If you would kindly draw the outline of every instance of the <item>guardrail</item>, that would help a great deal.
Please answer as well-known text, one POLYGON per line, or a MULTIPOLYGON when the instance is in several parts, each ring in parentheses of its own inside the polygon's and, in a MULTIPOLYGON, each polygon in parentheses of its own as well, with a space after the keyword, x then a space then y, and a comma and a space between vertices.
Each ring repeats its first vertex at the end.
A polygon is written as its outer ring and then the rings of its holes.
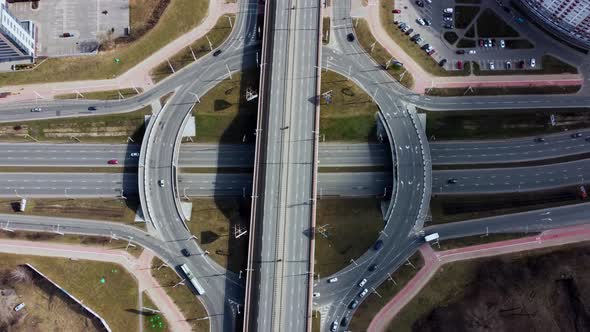
POLYGON ((391 127, 388 122, 388 117, 389 113, 383 113, 382 109, 377 104, 379 111, 378 116, 384 125, 386 133, 387 133, 391 151, 392 151, 392 159, 393 165, 392 169, 393 177, 393 186, 391 194, 391 199, 387 209, 384 215, 384 220, 387 224, 390 218, 398 196, 398 192, 399 186, 397 186, 396 180, 398 177, 398 166, 399 168, 398 159, 396 156, 396 148, 391 127))
POLYGON ((181 219, 186 230, 189 231, 188 225, 186 223, 187 218, 183 211, 182 206, 180 199, 180 195, 178 189, 178 167, 179 151, 181 144, 184 130, 188 121, 192 115, 192 110, 194 107, 194 103, 190 108, 183 121, 178 132, 173 148, 172 173, 172 179, 171 183, 174 194, 174 200, 177 211, 181 219))
POLYGON ((42 277, 49 282, 55 287, 61 291, 72 300, 76 302, 80 306, 100 321, 106 331, 111 332, 112 330, 104 319, 98 314, 84 304, 79 300, 64 289, 45 275, 30 264, 26 263, 25 265, 30 269, 42 277))
POLYGON ((414 104, 408 106, 408 112, 418 135, 423 161, 423 172, 424 172, 422 197, 421 200, 419 210, 414 227, 414 231, 417 233, 422 230, 426 218, 428 213, 432 187, 432 165, 429 147, 425 131, 422 127, 420 120, 417 115, 414 104))
POLYGON ((316 99, 315 110, 314 131, 313 157, 312 187, 312 202, 310 228, 310 233, 311 239, 309 249, 309 265, 308 286, 307 309, 307 322, 306 320, 307 331, 311 331, 312 327, 313 281, 314 269, 315 243, 316 212, 317 208, 317 185, 318 169, 319 147, 319 130, 320 118, 321 84, 322 27, 323 27, 322 7, 320 3, 317 24, 317 29, 318 33, 317 37, 316 68, 316 99))
POLYGON ((248 332, 250 327, 249 324, 251 312, 253 272, 254 262, 253 263, 254 247, 254 242, 256 238, 256 228, 259 187, 258 179, 260 171, 261 156, 260 151, 264 135, 262 131, 265 122, 263 116, 265 105, 267 77, 265 68, 268 64, 269 52, 267 52, 268 44, 268 40, 271 33, 272 24, 268 23, 273 19, 270 16, 270 4, 275 0, 268 0, 265 2, 263 36, 260 63, 260 78, 258 102, 257 117, 256 137, 254 159, 254 166, 251 201, 251 208, 248 251, 246 274, 246 282, 244 308, 244 314, 243 331, 248 332))

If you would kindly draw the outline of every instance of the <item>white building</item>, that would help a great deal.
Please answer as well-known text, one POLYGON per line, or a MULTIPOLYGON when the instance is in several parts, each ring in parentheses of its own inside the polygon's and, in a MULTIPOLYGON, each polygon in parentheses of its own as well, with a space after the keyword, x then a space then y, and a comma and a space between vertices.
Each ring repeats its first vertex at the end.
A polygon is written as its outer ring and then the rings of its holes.
POLYGON ((522 4, 535 16, 541 20, 546 26, 559 35, 573 44, 587 48, 590 47, 590 0, 522 0, 522 4))
POLYGON ((31 63, 35 57, 36 40, 35 25, 30 21, 20 21, 9 12, 6 4, 6 0, 0 0, 0 67, 5 70, 7 67, 11 67, 15 64, 31 63))

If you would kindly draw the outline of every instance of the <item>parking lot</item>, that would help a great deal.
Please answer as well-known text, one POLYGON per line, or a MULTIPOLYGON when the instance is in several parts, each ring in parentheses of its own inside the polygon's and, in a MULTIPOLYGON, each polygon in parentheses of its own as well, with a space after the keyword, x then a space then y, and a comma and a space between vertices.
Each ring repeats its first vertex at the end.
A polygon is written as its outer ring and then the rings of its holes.
POLYGON ((9 9, 13 15, 22 20, 31 20, 38 25, 38 36, 37 51, 39 56, 61 56, 85 54, 96 52, 102 39, 122 37, 129 26, 129 5, 128 0, 44 0, 39 2, 38 9, 33 9, 31 2, 21 2, 9 4, 9 9))
POLYGON ((404 29, 411 31, 407 38, 413 40, 419 33, 418 44, 422 46, 428 44, 426 51, 434 50, 431 56, 447 70, 461 70, 467 62, 475 62, 475 71, 482 74, 502 71, 542 69, 541 59, 548 49, 546 45, 537 42, 537 37, 547 37, 533 33, 527 22, 506 2, 499 1, 471 0, 458 3, 454 0, 397 0, 395 8, 399 13, 395 14, 395 20, 399 23, 405 23, 408 27, 404 29))

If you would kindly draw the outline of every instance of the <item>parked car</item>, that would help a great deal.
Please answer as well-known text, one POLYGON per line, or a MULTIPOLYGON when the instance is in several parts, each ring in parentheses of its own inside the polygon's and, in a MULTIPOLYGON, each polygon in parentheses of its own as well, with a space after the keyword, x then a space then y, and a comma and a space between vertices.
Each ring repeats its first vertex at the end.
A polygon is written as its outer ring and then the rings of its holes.
POLYGON ((426 24, 422 18, 417 18, 416 21, 419 25, 423 26, 427 25, 426 24))
POLYGON ((506 47, 505 40, 501 39, 503 40, 500 40, 500 48, 504 48, 506 47))
POLYGON ((355 37, 353 33, 349 33, 348 35, 347 33, 347 39, 349 42, 353 42, 355 39, 355 37))
POLYGON ((348 320, 346 316, 342 318, 341 322, 341 326, 345 326, 343 327, 347 326, 348 322, 348 320))
POLYGON ((22 303, 18 304, 18 305, 14 307, 14 311, 17 312, 24 308, 25 307, 25 303, 22 303))
POLYGON ((440 64, 438 65, 442 67, 447 63, 447 59, 444 59, 440 60, 438 64, 440 64))
POLYGON ((213 54, 214 57, 216 57, 222 53, 222 51, 223 50, 220 49, 216 50, 213 54))
POLYGON ((416 34, 410 38, 411 41, 415 41, 416 39, 420 38, 420 34, 416 34))
POLYGON ((430 26, 431 25, 431 21, 429 19, 425 18, 423 20, 426 26, 430 26))
POLYGON ((506 69, 510 70, 511 68, 511 63, 512 62, 508 61, 506 63, 506 69))
POLYGON ((536 61, 535 58, 532 58, 530 61, 530 65, 533 69, 536 65, 536 61))
POLYGON ((359 304, 358 300, 354 299, 356 300, 354 300, 349 304, 349 308, 351 309, 355 309, 358 305, 359 304))
POLYGON ((478 43, 480 47, 484 47, 484 40, 483 39, 479 39, 478 43))
POLYGON ((494 70, 495 69, 495 65, 493 61, 491 61, 490 60, 489 65, 490 70, 494 70))
POLYGON ((451 23, 445 23, 444 26, 446 29, 454 29, 454 25, 451 23))
POLYGON ((454 9, 452 7, 448 7, 448 8, 443 9, 443 13, 453 13, 454 9))
POLYGON ((313 294, 313 298, 317 298, 320 297, 321 294, 318 292, 314 292, 313 294))
POLYGON ((115 165, 119 164, 118 160, 116 159, 111 159, 110 161, 109 159, 107 163, 111 165, 115 165))
POLYGON ((337 321, 333 321, 331 325, 330 331, 335 332, 333 331, 337 331, 338 327, 338 323, 337 321))
POLYGON ((415 1, 415 2, 417 6, 421 7, 422 8, 424 7, 424 3, 422 1, 418 0, 415 1))
POLYGON ((360 287, 362 287, 367 283, 367 279, 363 279, 359 282, 358 286, 360 287))
POLYGON ((434 51, 436 50, 432 49, 426 53, 431 56, 432 55, 436 52, 434 51))
POLYGON ((406 35, 409 35, 415 30, 411 28, 406 31, 405 32, 406 35))
POLYGON ((465 54, 465 50, 456 50, 456 54, 463 55, 461 54, 465 54))
POLYGON ((139 157, 140 154, 138 152, 134 152, 129 155, 132 157, 139 157))
POLYGON ((474 49, 470 50, 469 49, 468 54, 476 54, 476 50, 474 49))
POLYGON ((518 68, 525 68, 525 62, 526 61, 522 60, 518 62, 518 68))
POLYGON ((397 14, 401 13, 401 10, 399 9, 396 9, 392 10, 392 13, 396 13, 397 14))
POLYGON ((457 69, 461 70, 463 69, 463 65, 462 61, 458 60, 460 61, 457 61, 457 69))
POLYGON ((429 43, 425 44, 420 48, 423 50, 425 50, 429 48, 431 46, 428 44, 429 43))
POLYGON ((451 17, 443 17, 443 20, 448 22, 452 22, 453 20, 453 18, 451 17))
POLYGON ((359 295, 359 297, 363 298, 368 292, 368 289, 365 288, 359 295))
POLYGON ((334 283, 338 281, 338 278, 336 277, 332 277, 334 278, 330 278, 328 281, 328 283, 334 283))

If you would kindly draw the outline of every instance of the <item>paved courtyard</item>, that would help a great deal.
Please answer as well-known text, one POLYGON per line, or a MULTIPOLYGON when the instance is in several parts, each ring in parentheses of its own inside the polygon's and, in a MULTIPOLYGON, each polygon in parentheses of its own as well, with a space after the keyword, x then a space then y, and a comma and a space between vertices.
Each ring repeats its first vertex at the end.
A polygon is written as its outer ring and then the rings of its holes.
POLYGON ((129 26, 129 5, 128 0, 41 0, 37 9, 33 9, 30 2, 13 3, 9 5, 9 10, 20 20, 31 20, 37 24, 38 30, 38 56, 63 56, 93 53, 97 51, 100 41, 106 38, 117 38, 125 35, 126 30, 129 26), (69 33, 71 37, 64 37, 63 33, 69 33))

